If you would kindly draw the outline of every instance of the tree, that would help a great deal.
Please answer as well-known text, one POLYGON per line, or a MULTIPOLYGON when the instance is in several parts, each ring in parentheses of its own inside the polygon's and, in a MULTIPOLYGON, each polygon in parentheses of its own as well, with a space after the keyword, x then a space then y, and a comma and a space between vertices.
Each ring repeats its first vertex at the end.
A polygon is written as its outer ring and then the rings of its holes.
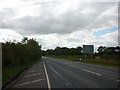
POLYGON ((82 47, 79 46, 75 49, 77 49, 77 52, 75 52, 79 55, 82 54, 82 47))
POLYGON ((28 42, 28 38, 26 37, 24 37, 21 42, 23 44, 27 44, 28 42))
POLYGON ((101 53, 104 52, 106 48, 105 46, 100 46, 100 48, 99 46, 97 50, 99 54, 103 54, 101 53))

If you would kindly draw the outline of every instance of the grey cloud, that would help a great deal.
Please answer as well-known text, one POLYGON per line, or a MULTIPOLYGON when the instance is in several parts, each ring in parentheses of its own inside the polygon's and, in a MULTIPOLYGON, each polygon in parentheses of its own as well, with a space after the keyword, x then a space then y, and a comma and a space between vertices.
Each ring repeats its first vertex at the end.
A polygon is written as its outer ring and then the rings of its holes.
POLYGON ((81 40, 74 38, 67 38, 66 41, 69 42, 77 42, 77 43, 81 40))
MULTIPOLYGON (((42 8, 38 8, 37 14, 38 12, 39 14, 39 16, 34 16, 36 17, 31 16, 27 16, 19 19, 12 20, 8 20, 5 24, 6 25, 5 27, 7 28, 14 29, 19 33, 24 34, 22 35, 37 34, 49 34, 53 33, 62 34, 67 34, 76 31, 80 30, 84 30, 88 31, 90 30, 99 28, 105 26, 112 26, 111 21, 116 22, 116 20, 115 20, 117 17, 106 16, 102 17, 101 18, 99 21, 97 20, 100 15, 105 11, 110 9, 111 8, 115 6, 115 3, 109 3, 103 2, 105 3, 100 2, 98 3, 84 3, 81 5, 76 8, 78 9, 72 9, 72 7, 65 12, 61 14, 56 17, 57 12, 54 11, 55 6, 53 5, 45 5, 41 6, 42 8), (85 9, 86 9, 86 7, 95 11, 92 13, 84 14, 80 12, 85 9), (40 9, 40 11, 38 10, 40 9)), ((9 11, 11 12, 10 9, 9 11)))
POLYGON ((3 19, 7 20, 8 19, 14 18, 12 17, 16 16, 17 13, 14 8, 4 8, 4 10, 3 8, 1 12, 0 10, 0 14, 3 18, 3 19))

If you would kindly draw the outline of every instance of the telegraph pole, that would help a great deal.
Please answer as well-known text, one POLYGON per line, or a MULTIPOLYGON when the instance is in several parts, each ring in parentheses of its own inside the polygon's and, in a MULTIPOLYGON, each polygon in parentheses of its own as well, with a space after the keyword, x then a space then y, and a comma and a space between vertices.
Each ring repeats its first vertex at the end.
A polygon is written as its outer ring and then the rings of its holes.
POLYGON ((3 13, 1 13, 1 27, 0 28, 4 29, 2 28, 4 28, 4 24, 3 20, 4 22, 3 13))

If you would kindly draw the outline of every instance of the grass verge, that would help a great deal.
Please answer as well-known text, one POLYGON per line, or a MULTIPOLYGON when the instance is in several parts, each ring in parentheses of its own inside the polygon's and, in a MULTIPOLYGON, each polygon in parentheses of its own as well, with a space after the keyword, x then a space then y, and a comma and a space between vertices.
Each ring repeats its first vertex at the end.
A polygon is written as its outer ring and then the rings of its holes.
POLYGON ((91 60, 92 59, 83 60, 82 58, 81 62, 80 60, 81 56, 83 59, 83 57, 84 56, 75 55, 71 56, 59 55, 61 56, 53 55, 51 56, 45 56, 48 57, 55 58, 67 60, 74 61, 85 63, 93 64, 105 66, 117 68, 120 67, 120 64, 118 64, 118 61, 112 60, 108 60, 99 58, 95 58, 91 60))
POLYGON ((2 82, 3 84, 12 77, 18 72, 25 68, 30 66, 40 61, 42 59, 37 59, 39 60, 34 60, 26 64, 20 65, 21 66, 17 66, 11 67, 13 66, 6 67, 2 69, 2 82))

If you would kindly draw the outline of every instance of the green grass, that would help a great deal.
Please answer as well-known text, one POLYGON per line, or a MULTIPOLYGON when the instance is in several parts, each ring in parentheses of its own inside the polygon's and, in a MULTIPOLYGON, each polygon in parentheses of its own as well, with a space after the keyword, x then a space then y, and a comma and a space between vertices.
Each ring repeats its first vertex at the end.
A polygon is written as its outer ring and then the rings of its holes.
POLYGON ((2 73, 2 82, 4 85, 5 81, 6 81, 10 79, 12 77, 18 72, 23 69, 32 65, 40 61, 42 59, 37 59, 39 60, 34 60, 26 64, 24 64, 20 66, 15 66, 13 67, 11 66, 3 68, 2 73))
POLYGON ((84 56, 82 55, 83 56, 78 55, 68 56, 62 55, 56 56, 58 55, 53 55, 51 56, 46 56, 48 57, 62 59, 67 60, 80 62, 85 63, 93 64, 105 66, 118 68, 119 66, 120 68, 120 64, 118 64, 118 61, 105 59, 99 58, 95 58, 91 60, 89 57, 87 60, 84 60, 84 56), (82 61, 80 61, 80 59, 81 57, 82 61))
MULTIPOLYGON (((102 63, 101 61, 98 60, 98 61, 97 60, 86 60, 86 61, 82 61, 83 63, 89 63, 89 64, 97 64, 97 65, 102 65, 103 66, 115 67, 118 68, 118 62, 114 62, 113 60, 112 62, 109 61, 108 63, 107 61, 103 61, 102 63), (112 63, 113 62, 113 63, 112 63)), ((119 67, 120 67, 120 66, 119 67)))

